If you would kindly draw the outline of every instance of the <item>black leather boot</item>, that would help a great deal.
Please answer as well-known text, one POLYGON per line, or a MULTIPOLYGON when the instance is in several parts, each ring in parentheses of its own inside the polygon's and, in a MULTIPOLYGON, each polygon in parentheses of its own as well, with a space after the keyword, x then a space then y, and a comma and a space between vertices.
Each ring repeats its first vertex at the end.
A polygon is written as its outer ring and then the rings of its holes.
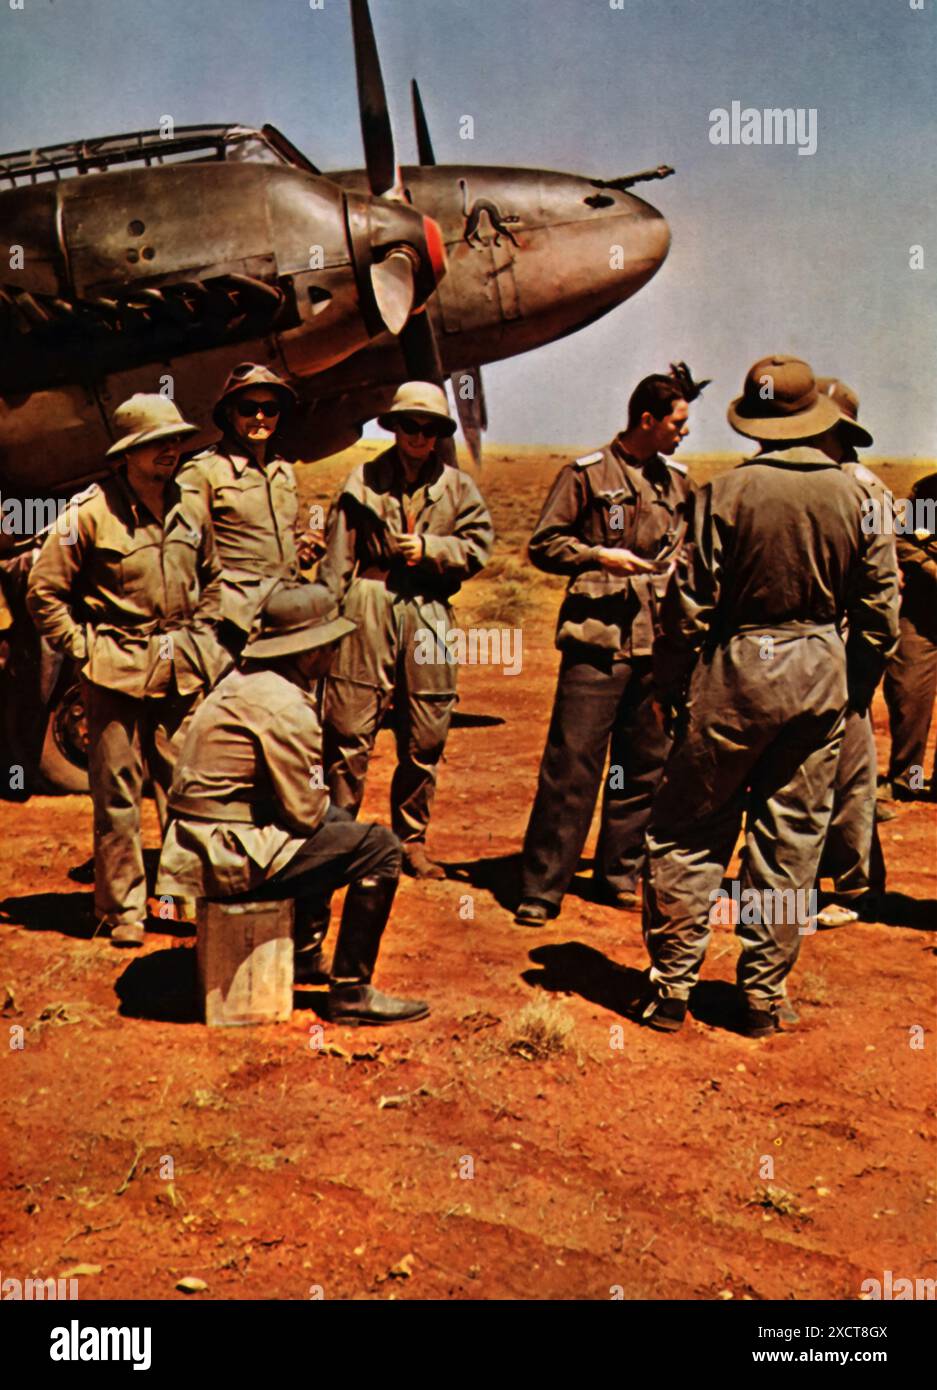
POLYGON ((329 997, 329 1016, 331 1021, 348 1025, 381 1025, 424 1018, 429 1012, 429 1007, 424 1001, 395 998, 377 991, 370 983, 379 950, 381 937, 388 919, 398 880, 390 878, 367 878, 351 885, 346 896, 332 970, 332 980, 329 997))
POLYGON ((298 900, 295 907, 294 944, 294 983, 300 985, 329 984, 330 978, 324 955, 323 944, 328 931, 330 917, 328 904, 313 909, 304 907, 303 901, 298 900))

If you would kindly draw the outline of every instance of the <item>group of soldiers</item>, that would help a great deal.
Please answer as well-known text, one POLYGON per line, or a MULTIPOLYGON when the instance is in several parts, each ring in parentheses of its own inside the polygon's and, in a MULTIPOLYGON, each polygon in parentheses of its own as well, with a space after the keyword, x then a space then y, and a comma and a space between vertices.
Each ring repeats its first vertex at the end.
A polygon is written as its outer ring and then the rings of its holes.
MULTIPOLYGON (((94 813, 95 913, 114 945, 141 945, 148 897, 141 842, 141 802, 149 776, 164 839, 155 892, 166 899, 294 899, 297 981, 328 983, 330 1017, 345 1023, 387 1023, 424 1017, 424 1002, 384 995, 371 984, 383 932, 402 870, 423 878, 445 877, 425 845, 438 768, 457 695, 452 659, 421 659, 425 634, 449 631, 459 586, 483 569, 495 540, 488 509, 470 475, 445 461, 439 441, 455 432, 444 391, 428 382, 405 382, 378 422, 395 436, 390 448, 353 471, 331 507, 324 533, 300 522, 293 468, 277 451, 294 390, 268 368, 250 363, 234 368, 213 413, 221 438, 180 464, 184 442, 195 430, 165 396, 135 395, 114 412, 116 467, 104 481, 77 497, 68 536, 49 533, 28 578, 27 604, 42 638, 82 666, 94 813), (390 828, 357 820, 377 729, 390 720, 397 741, 390 828), (331 896, 348 886, 331 965, 325 966, 331 896)), ((682 1025, 710 933, 712 908, 744 821, 743 884, 758 894, 792 890, 799 904, 822 872, 834 879, 841 920, 854 920, 885 886, 876 833, 871 695, 899 641, 899 576, 891 533, 862 523, 869 498, 890 502, 880 482, 858 462, 855 449, 872 442, 858 421, 856 397, 837 380, 818 381, 799 358, 772 357, 755 364, 728 413, 732 427, 761 446, 755 458, 698 490, 674 457, 700 389, 683 365, 640 382, 630 400, 627 427, 604 448, 563 468, 554 482, 529 547, 531 563, 570 577, 556 635, 562 657, 554 706, 524 847, 517 922, 538 927, 556 915, 575 872, 604 780, 593 887, 600 901, 636 910, 642 885, 647 985, 633 1011, 646 1025, 672 1032, 682 1025)), ((937 565, 924 544, 905 565, 899 648, 885 687, 894 722, 893 795, 921 795, 908 777, 922 757, 937 670, 933 592, 937 565)), ((778 920, 770 912, 739 924, 740 1031, 760 1038, 795 1020, 784 986, 807 925, 801 909, 778 920)))

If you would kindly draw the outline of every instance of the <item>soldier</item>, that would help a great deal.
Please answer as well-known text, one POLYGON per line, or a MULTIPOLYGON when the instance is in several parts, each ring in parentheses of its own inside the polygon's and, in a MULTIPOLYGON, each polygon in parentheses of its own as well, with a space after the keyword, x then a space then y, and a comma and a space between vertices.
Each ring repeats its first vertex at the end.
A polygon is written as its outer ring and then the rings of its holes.
POLYGON ((667 720, 680 731, 662 778, 649 822, 644 912, 645 941, 651 961, 647 991, 638 1009, 644 1022, 662 1031, 679 1030, 710 939, 711 914, 745 815, 745 845, 737 931, 742 940, 737 976, 743 1010, 739 1029, 749 1037, 763 1038, 796 1019, 785 998, 785 980, 797 957, 802 932, 811 930, 811 893, 829 820, 847 705, 864 710, 897 637, 897 573, 886 535, 862 530, 861 513, 870 491, 831 462, 830 435, 841 415, 833 400, 818 393, 811 367, 796 357, 775 356, 756 362, 727 414, 735 431, 760 443, 763 453, 703 487, 693 502, 686 552, 664 596, 661 636, 655 650, 655 681, 667 720), (848 620, 848 647, 840 634, 844 618, 848 620))
POLYGON ((297 550, 297 491, 292 465, 277 452, 275 441, 278 430, 298 399, 293 388, 266 367, 247 362, 234 368, 213 411, 213 420, 223 434, 215 445, 187 461, 179 477, 188 486, 200 488, 211 515, 219 558, 223 568, 222 601, 228 636, 235 650, 242 644, 267 594, 280 580, 302 581, 300 565, 315 557, 307 548, 313 537, 306 533, 301 555, 297 550))
POLYGON ((160 395, 135 395, 116 409, 114 423, 118 438, 106 455, 119 461, 112 475, 71 502, 76 511, 67 535, 50 532, 28 580, 27 603, 40 634, 56 650, 81 663, 89 740, 89 775, 94 811, 95 904, 99 925, 119 947, 142 945, 147 899, 140 830, 141 804, 146 773, 151 779, 161 826, 165 824, 167 791, 186 723, 201 695, 231 662, 217 641, 215 624, 220 621, 220 565, 202 496, 175 475, 182 439, 198 429, 187 424, 172 401, 160 395))
POLYGON ((515 920, 536 927, 557 915, 585 843, 610 744, 609 771, 605 785, 593 880, 596 899, 624 909, 635 909, 646 822, 669 742, 651 710, 651 658, 657 602, 682 541, 687 501, 692 489, 684 467, 670 459, 688 432, 688 400, 700 390, 687 374, 688 384, 660 374, 642 379, 630 397, 627 429, 609 445, 564 467, 554 482, 529 545, 530 560, 541 570, 570 576, 558 621, 556 644, 562 656, 553 711, 523 849, 522 897, 515 920))
POLYGON ((937 525, 937 472, 919 479, 912 491, 902 533, 897 536, 897 553, 904 579, 900 616, 900 637, 898 649, 885 674, 884 692, 890 718, 891 751, 887 785, 883 795, 898 800, 933 800, 937 795, 937 756, 932 773, 929 791, 924 788, 924 760, 937 686, 937 525))
POLYGON ((354 631, 354 623, 340 616, 333 598, 320 584, 277 588, 267 601, 260 624, 241 654, 239 666, 216 687, 193 720, 177 766, 170 798, 171 815, 157 881, 158 891, 189 897, 295 898, 296 979, 307 984, 322 976, 321 944, 327 932, 330 894, 348 884, 331 976, 329 1015, 334 1022, 383 1024, 422 1018, 430 1011, 423 1001, 396 999, 374 989, 370 982, 399 879, 401 847, 392 832, 376 824, 360 824, 331 804, 322 774, 319 687, 341 640, 354 631))
MULTIPOLYGON (((833 878, 834 896, 818 915, 818 926, 836 927, 876 913, 885 885, 885 867, 876 824, 876 789, 877 761, 870 707, 864 710, 852 707, 847 710, 843 741, 835 777, 833 810, 817 876, 833 878)), ((818 378, 817 389, 833 401, 841 415, 827 443, 826 450, 844 472, 864 483, 877 505, 865 520, 878 524, 889 539, 892 533, 893 499, 889 489, 859 459, 855 449, 871 447, 874 438, 858 421, 859 397, 843 382, 834 378, 818 378)))
POLYGON ((375 736, 392 702, 398 761, 391 787, 392 826, 402 842, 405 870, 416 877, 443 878, 445 869, 427 856, 425 840, 437 775, 456 698, 456 670, 444 639, 454 619, 449 600, 488 560, 494 537, 487 507, 469 475, 437 457, 436 441, 455 432, 444 391, 433 384, 415 381, 402 384, 378 424, 394 433, 396 445, 351 473, 329 515, 326 552, 318 572, 359 629, 340 649, 327 682, 325 709, 325 757, 330 792, 336 804, 358 814, 375 736), (427 637, 438 659, 425 660, 427 637))

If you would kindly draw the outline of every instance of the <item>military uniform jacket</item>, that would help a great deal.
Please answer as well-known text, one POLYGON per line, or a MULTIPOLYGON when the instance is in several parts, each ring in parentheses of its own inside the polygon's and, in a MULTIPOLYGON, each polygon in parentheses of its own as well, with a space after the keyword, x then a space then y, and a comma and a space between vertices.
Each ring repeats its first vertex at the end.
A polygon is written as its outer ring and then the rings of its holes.
POLYGON ((176 476, 167 486, 164 520, 159 522, 132 490, 122 467, 73 500, 67 534, 50 531, 28 580, 27 605, 40 633, 54 649, 83 663, 82 674, 92 683, 136 697, 165 695, 174 686, 183 695, 213 683, 231 661, 216 639, 215 625, 220 619, 220 567, 208 518, 200 494, 176 476))
POLYGON ((327 548, 319 567, 318 578, 341 600, 353 579, 380 579, 392 594, 448 600, 466 580, 482 569, 490 555, 494 534, 487 506, 469 475, 430 456, 410 493, 405 493, 395 445, 351 473, 331 510, 327 528, 327 548), (424 555, 416 565, 408 566, 399 551, 398 539, 407 532, 423 537, 424 555))
MULTIPOLYGON (((822 629, 849 630, 850 660, 858 681, 875 681, 898 638, 897 572, 890 538, 882 532, 866 532, 862 525, 862 505, 871 495, 869 488, 813 448, 795 448, 750 460, 701 488, 692 503, 686 548, 668 587, 662 607, 662 633, 655 647, 655 682, 662 699, 673 706, 681 706, 698 657, 703 667, 741 633, 786 640, 822 629)), ((766 691, 772 678, 771 643, 754 642, 751 656, 766 691)), ((751 717, 751 710, 739 711, 738 718, 751 717)))
POLYGON ((321 729, 314 697, 272 670, 231 671, 197 710, 178 759, 169 798, 170 818, 158 871, 157 893, 189 897, 226 896, 251 890, 283 868, 322 821, 330 804, 322 772, 321 729))
POLYGON ((298 579, 300 575, 295 536, 297 525, 298 500, 293 465, 276 455, 261 467, 254 458, 240 452, 234 443, 226 439, 184 463, 179 475, 186 485, 199 489, 212 520, 219 559, 223 568, 222 603, 224 617, 247 632, 274 583, 284 578, 298 579))
POLYGON ((617 657, 652 655, 657 605, 682 544, 688 498, 694 490, 683 466, 656 455, 642 464, 628 456, 617 439, 612 444, 559 470, 529 544, 529 558, 541 571, 571 576, 559 615, 555 643, 561 650, 578 646, 592 647, 617 657), (624 576, 604 570, 597 556, 600 548, 624 548, 657 564, 656 574, 624 576))

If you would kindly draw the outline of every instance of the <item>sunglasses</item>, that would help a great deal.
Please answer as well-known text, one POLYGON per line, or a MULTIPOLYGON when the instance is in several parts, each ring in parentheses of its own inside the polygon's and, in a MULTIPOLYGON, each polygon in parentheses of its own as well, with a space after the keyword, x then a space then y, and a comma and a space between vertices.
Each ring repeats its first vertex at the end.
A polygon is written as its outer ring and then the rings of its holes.
POLYGON ((420 423, 409 417, 401 415, 395 418, 395 426, 409 436, 421 435, 426 438, 438 438, 441 434, 441 427, 434 423, 420 423))
POLYGON ((235 407, 239 415, 246 418, 255 416, 259 413, 265 418, 273 418, 281 412, 278 402, 258 401, 248 398, 240 398, 235 401, 235 407))

